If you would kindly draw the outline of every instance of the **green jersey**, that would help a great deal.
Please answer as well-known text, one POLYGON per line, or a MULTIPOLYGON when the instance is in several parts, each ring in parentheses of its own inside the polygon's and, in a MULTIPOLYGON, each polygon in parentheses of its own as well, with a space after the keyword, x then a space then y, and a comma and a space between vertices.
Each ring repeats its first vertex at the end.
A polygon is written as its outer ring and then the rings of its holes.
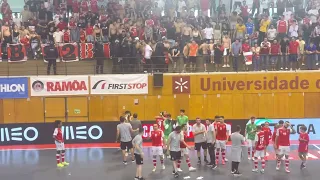
POLYGON ((188 124, 188 116, 185 115, 181 116, 181 115, 177 117, 177 122, 178 126, 180 126, 184 124, 188 124))
POLYGON ((169 135, 173 130, 173 121, 169 119, 166 119, 164 122, 164 134, 165 136, 169 136, 169 135))
POLYGON ((246 133, 248 139, 251 140, 255 140, 256 131, 257 129, 256 124, 251 124, 251 123, 246 126, 246 131, 247 135, 246 133))

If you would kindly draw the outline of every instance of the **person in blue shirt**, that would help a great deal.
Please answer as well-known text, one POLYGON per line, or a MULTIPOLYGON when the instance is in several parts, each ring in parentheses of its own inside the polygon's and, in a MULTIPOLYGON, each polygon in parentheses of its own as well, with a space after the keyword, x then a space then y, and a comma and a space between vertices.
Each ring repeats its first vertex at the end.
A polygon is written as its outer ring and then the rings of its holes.
POLYGON ((312 70, 313 69, 314 61, 316 58, 316 53, 315 55, 317 48, 316 46, 311 40, 310 43, 307 45, 305 49, 306 53, 306 62, 307 68, 308 70, 312 70))
POLYGON ((251 18, 248 18, 248 22, 245 24, 246 28, 247 35, 249 36, 249 43, 252 47, 253 45, 251 39, 255 29, 254 24, 255 23, 253 23, 251 18))

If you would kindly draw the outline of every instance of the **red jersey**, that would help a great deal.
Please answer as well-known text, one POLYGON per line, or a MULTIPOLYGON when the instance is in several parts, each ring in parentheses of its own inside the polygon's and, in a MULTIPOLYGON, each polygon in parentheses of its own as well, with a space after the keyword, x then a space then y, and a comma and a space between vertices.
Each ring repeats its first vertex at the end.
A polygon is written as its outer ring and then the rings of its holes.
POLYGON ((99 20, 100 22, 104 22, 108 19, 108 15, 100 15, 99 20))
POLYGON ((98 12, 99 9, 98 6, 97 0, 91 0, 90 7, 91 5, 91 11, 95 13, 98 12))
POLYGON ((54 137, 55 135, 55 139, 61 142, 64 142, 63 136, 61 128, 55 128, 53 135, 54 137))
POLYGON ((131 36, 136 37, 138 36, 138 32, 137 27, 134 26, 132 27, 130 32, 131 36))
POLYGON ((88 26, 86 29, 86 34, 91 35, 93 34, 93 26, 88 26))
POLYGON ((75 29, 77 27, 77 23, 75 22, 70 21, 68 25, 69 28, 71 29, 75 29))
POLYGON ((257 133, 256 136, 256 143, 257 141, 256 146, 256 150, 260 151, 265 149, 265 132, 263 131, 261 131, 257 133))
POLYGON ((86 1, 82 1, 80 5, 81 7, 82 12, 86 12, 90 9, 88 7, 88 3, 86 1))
POLYGON ((151 19, 145 21, 145 25, 153 26, 154 25, 154 21, 151 19))
POLYGON ((163 118, 159 116, 159 117, 156 118, 156 122, 158 125, 160 130, 161 129, 163 132, 164 130, 164 119, 163 118))
POLYGON ((247 4, 246 6, 241 6, 241 10, 243 18, 244 17, 248 17, 249 15, 248 8, 247 4))
POLYGON ((310 25, 311 21, 309 18, 304 18, 303 20, 303 24, 308 25, 310 25))
POLYGON ((65 3, 60 3, 60 10, 66 10, 67 8, 67 4, 65 3))
POLYGON ((278 55, 280 52, 280 44, 276 43, 277 44, 272 43, 271 46, 271 54, 274 55, 278 55))
POLYGON ((225 123, 218 123, 217 126, 217 130, 216 139, 219 140, 223 141, 227 140, 227 127, 225 123))
POLYGON ((290 41, 289 44, 289 54, 297 54, 298 53, 299 43, 296 41, 290 41))
POLYGON ((243 52, 249 52, 250 50, 250 45, 246 43, 244 43, 243 42, 242 47, 243 52))
POLYGON ((279 34, 280 33, 287 33, 287 21, 283 20, 279 20, 277 28, 279 34))
MULTIPOLYGON (((185 142, 187 138, 187 132, 180 132, 183 133, 184 139, 185 142)), ((180 142, 180 148, 185 148, 187 147, 183 144, 185 143, 180 142)))
POLYGON ((64 22, 60 22, 57 24, 57 27, 60 31, 64 30, 67 26, 68 25, 64 22))
POLYGON ((64 31, 63 35, 63 39, 65 43, 69 43, 70 41, 70 33, 67 29, 67 31, 64 31))
POLYGON ((84 30, 80 30, 80 40, 81 42, 85 42, 86 40, 86 34, 84 30))
POLYGON ((262 41, 261 46, 260 54, 269 54, 270 48, 270 43, 268 42, 263 42, 262 41))
POLYGON ((279 128, 277 131, 276 137, 277 135, 278 139, 278 146, 290 146, 290 135, 291 129, 287 128, 279 128))
POLYGON ((265 140, 266 144, 269 144, 269 142, 272 136, 271 129, 268 127, 263 127, 262 130, 265 134, 265 140))
POLYGON ((72 6, 73 12, 74 13, 79 13, 80 11, 80 7, 78 6, 80 6, 78 2, 73 2, 72 6))
POLYGON ((301 133, 299 136, 299 145, 298 152, 307 153, 308 151, 309 137, 308 133, 301 133), (302 140, 303 138, 303 142, 302 140))
POLYGON ((68 6, 72 6, 73 4, 73 0, 66 0, 68 6))
POLYGON ((150 135, 150 137, 152 141, 152 146, 161 146, 163 145, 162 141, 163 137, 162 139, 163 135, 163 131, 161 130, 157 130, 159 131, 152 131, 150 135))
POLYGON ((139 31, 139 38, 140 40, 144 40, 145 37, 144 28, 140 28, 139 31))

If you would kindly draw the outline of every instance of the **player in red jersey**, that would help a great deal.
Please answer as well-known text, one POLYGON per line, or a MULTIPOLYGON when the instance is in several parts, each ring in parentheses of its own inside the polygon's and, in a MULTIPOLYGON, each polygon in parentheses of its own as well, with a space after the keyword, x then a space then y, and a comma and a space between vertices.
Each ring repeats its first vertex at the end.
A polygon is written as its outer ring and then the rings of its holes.
POLYGON ((299 156, 302 161, 300 168, 302 169, 306 168, 306 161, 308 153, 309 136, 307 132, 305 131, 307 131, 307 127, 305 126, 301 126, 299 130, 300 131, 299 140, 299 146, 298 150, 299 156))
POLYGON ((220 116, 219 120, 216 127, 216 165, 218 165, 219 159, 220 150, 221 150, 222 158, 222 164, 224 165, 226 161, 227 161, 225 157, 226 155, 226 144, 228 140, 229 132, 228 132, 226 123, 224 123, 224 117, 222 116, 220 116))
POLYGON ((82 14, 86 14, 87 13, 89 9, 88 2, 86 0, 82 0, 82 2, 80 4, 80 9, 82 14))
POLYGON ((274 129, 272 137, 272 141, 274 146, 274 150, 276 155, 276 159, 278 155, 278 146, 275 145, 276 134, 278 129, 283 127, 284 122, 281 120, 280 119, 279 123, 274 126, 274 129))
POLYGON ((270 140, 272 137, 272 135, 271 130, 269 126, 269 122, 265 122, 262 126, 262 130, 265 134, 264 138, 265 142, 265 151, 264 149, 265 155, 265 160, 267 160, 266 151, 267 153, 267 148, 269 144, 270 140))
POLYGON ((86 41, 86 33, 85 29, 82 29, 81 27, 80 32, 80 41, 81 43, 85 43, 86 41))
POLYGON ((64 43, 68 43, 71 42, 70 31, 68 28, 69 27, 64 27, 66 28, 62 31, 63 33, 63 39, 64 43))
POLYGON ((261 160, 261 173, 264 173, 265 165, 265 161, 264 156, 265 158, 265 152, 264 152, 266 144, 265 143, 265 138, 268 138, 268 136, 265 136, 265 132, 262 130, 261 126, 257 126, 257 132, 255 136, 255 141, 254 164, 254 169, 251 171, 256 172, 258 172, 258 159, 260 156, 261 160))
POLYGON ((55 123, 55 127, 53 135, 53 137, 55 141, 57 153, 56 155, 57 163, 57 167, 62 167, 67 166, 70 164, 65 161, 65 151, 63 135, 61 128, 62 126, 62 122, 60 120, 56 120, 55 123), (60 158, 61 156, 61 160, 60 162, 60 158))
POLYGON ((279 170, 280 168, 281 163, 281 159, 284 155, 285 157, 285 169, 288 174, 290 172, 289 168, 289 164, 290 146, 290 135, 291 133, 295 133, 295 131, 289 122, 287 121, 282 128, 277 129, 276 137, 275 141, 275 145, 277 149, 279 149, 278 153, 276 170, 279 170))
POLYGON ((165 168, 164 162, 163 145, 165 144, 164 139, 164 134, 162 130, 160 129, 158 124, 154 124, 153 126, 153 130, 150 134, 150 137, 152 141, 152 149, 153 161, 154 169, 151 171, 155 172, 156 170, 156 165, 157 161, 156 159, 158 155, 160 158, 161 164, 163 171, 165 168))
POLYGON ((98 5, 98 1, 96 0, 91 0, 90 4, 90 8, 93 13, 98 13, 99 9, 98 5))
MULTIPOLYGON (((197 169, 191 166, 191 164, 189 154, 189 150, 185 144, 184 142, 180 142, 181 154, 182 159, 184 156, 189 169, 189 172, 194 171, 197 169)), ((183 134, 184 140, 185 142, 187 138, 188 127, 187 129, 188 126, 186 124, 182 124, 181 127, 181 134, 183 134)), ((181 162, 181 158, 179 161, 178 159, 177 170, 178 172, 182 172, 182 169, 180 168, 181 162)))

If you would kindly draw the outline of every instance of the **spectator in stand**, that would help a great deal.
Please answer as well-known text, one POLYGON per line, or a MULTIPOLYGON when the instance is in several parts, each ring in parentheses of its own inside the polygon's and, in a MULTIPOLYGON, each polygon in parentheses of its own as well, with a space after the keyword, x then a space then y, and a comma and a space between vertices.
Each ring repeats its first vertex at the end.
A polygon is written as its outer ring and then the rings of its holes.
MULTIPOLYGON (((299 36, 299 39, 297 41, 299 44, 299 52, 300 56, 298 58, 300 61, 302 66, 306 65, 304 64, 305 60, 305 49, 306 43, 302 38, 302 36, 299 36)), ((300 68, 299 69, 300 71, 300 68)))
POLYGON ((16 25, 14 25, 14 27, 12 31, 12 43, 15 44, 20 43, 20 38, 19 27, 16 25))
POLYGON ((236 23, 236 27, 234 37, 237 39, 244 39, 246 32, 247 34, 246 30, 246 26, 243 24, 243 20, 241 19, 239 19, 237 25, 236 23))
POLYGON ((259 36, 258 44, 260 44, 264 39, 266 37, 266 33, 268 28, 270 24, 270 21, 267 15, 265 15, 263 19, 260 21, 259 36))
POLYGON ((277 31, 274 27, 274 25, 270 25, 270 27, 267 32, 267 38, 270 43, 272 43, 275 39, 277 36, 277 31))
POLYGON ((253 63, 252 61, 254 71, 259 71, 260 69, 260 45, 259 47, 257 43, 255 43, 251 50, 253 54, 253 61, 252 59, 253 63))
POLYGON ((244 0, 241 7, 241 12, 244 23, 247 23, 248 21, 249 16, 248 7, 245 0, 244 0))
POLYGON ((297 69, 297 65, 298 57, 300 54, 299 48, 299 44, 296 40, 295 37, 291 37, 291 41, 289 43, 289 57, 290 67, 290 71, 294 70, 293 69, 293 65, 295 64, 295 69, 297 69))
POLYGON ((256 10, 258 15, 260 11, 260 0, 253 0, 252 7, 252 17, 253 15, 254 17, 256 10))
POLYGON ((27 6, 24 6, 24 10, 20 12, 20 17, 24 26, 28 26, 29 25, 28 21, 33 18, 33 15, 31 11, 30 12, 27 6))
POLYGON ((231 54, 233 58, 233 70, 236 72, 238 72, 238 65, 240 62, 239 63, 240 59, 240 55, 242 54, 242 46, 239 39, 236 39, 234 43, 232 43, 231 48, 231 54))
POLYGON ((199 47, 197 43, 195 42, 197 41, 192 40, 191 44, 189 46, 189 55, 190 69, 191 73, 192 71, 195 72, 196 70, 196 64, 197 54, 199 47))
POLYGON ((224 65, 221 67, 230 67, 229 62, 229 58, 231 47, 231 40, 228 35, 225 35, 222 39, 223 46, 224 50, 223 54, 224 58, 224 65))
POLYGON ((264 40, 261 44, 260 46, 261 48, 260 50, 262 71, 263 70, 267 71, 268 69, 268 61, 270 50, 271 45, 267 38, 264 38, 264 40))
POLYGON ((313 67, 315 63, 316 58, 317 60, 316 56, 317 48, 315 44, 311 41, 306 47, 306 61, 307 69, 309 70, 313 70, 313 67))
POLYGON ((283 40, 282 38, 280 42, 281 52, 281 57, 280 66, 280 70, 288 70, 288 52, 289 44, 289 40, 287 36, 285 36, 284 38, 283 36, 283 40))
POLYGON ((21 26, 22 25, 22 21, 21 18, 19 18, 17 13, 14 13, 13 23, 18 27, 19 30, 21 26))
POLYGON ((289 29, 289 37, 294 37, 296 40, 298 37, 298 32, 299 28, 295 20, 290 26, 289 29))
POLYGON ((285 19, 283 15, 282 15, 280 20, 277 22, 277 26, 278 38, 282 39, 283 38, 285 37, 287 32, 288 32, 288 23, 285 19))
POLYGON ((271 68, 272 71, 276 71, 276 67, 279 57, 281 50, 281 49, 280 45, 276 39, 275 39, 271 45, 270 52, 269 51, 270 56, 271 68))

